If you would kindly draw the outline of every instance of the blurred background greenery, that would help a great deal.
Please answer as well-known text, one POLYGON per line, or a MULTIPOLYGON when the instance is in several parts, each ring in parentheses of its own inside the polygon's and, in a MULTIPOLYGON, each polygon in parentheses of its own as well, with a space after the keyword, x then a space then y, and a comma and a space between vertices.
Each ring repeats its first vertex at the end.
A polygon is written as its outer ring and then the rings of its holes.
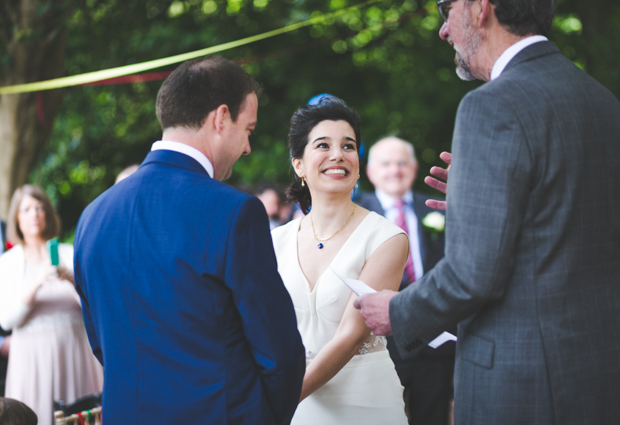
MULTIPOLYGON (((285 139, 291 114, 312 96, 327 92, 342 98, 363 117, 362 138, 366 149, 384 135, 397 135, 415 144, 420 166, 416 189, 432 193, 422 181, 431 166, 442 164, 437 155, 450 147, 455 113, 461 97, 481 83, 461 81, 454 72, 454 50, 437 36, 442 22, 432 0, 383 0, 316 25, 225 52, 221 55, 238 62, 265 87, 260 102, 258 127, 252 139, 252 154, 239 160, 227 184, 248 188, 267 182, 288 185, 292 176, 285 139)), ((152 0, 36 0, 43 14, 50 7, 62 11, 56 24, 66 30, 63 75, 73 75, 175 55, 250 36, 352 6, 360 0, 198 0, 176 1, 152 0)), ((153 108, 161 80, 140 83, 73 87, 60 90, 63 99, 48 118, 38 116, 39 125, 49 125, 49 137, 40 146, 28 172, 27 181, 41 185, 53 199, 63 220, 63 239, 70 239, 83 208, 113 183, 117 173, 130 164, 140 163, 161 132, 153 108)), ((620 37, 614 29, 620 28, 620 5, 604 0, 560 0, 550 37, 571 60, 611 90, 618 97, 620 93, 619 51, 620 37)), ((11 65, 11 50, 0 44, 0 81, 11 65)), ((362 190, 372 189, 362 172, 362 190)), ((2 0, 18 6, 23 0, 2 0)))

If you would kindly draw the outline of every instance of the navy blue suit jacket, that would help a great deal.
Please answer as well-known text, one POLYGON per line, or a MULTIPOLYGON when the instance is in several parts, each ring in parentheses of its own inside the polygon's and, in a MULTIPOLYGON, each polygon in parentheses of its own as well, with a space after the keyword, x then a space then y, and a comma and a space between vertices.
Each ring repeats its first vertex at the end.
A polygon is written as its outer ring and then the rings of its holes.
POLYGON ((75 239, 75 284, 82 297, 84 318, 93 351, 104 366, 103 412, 108 424, 288 424, 298 403, 305 366, 305 357, 291 300, 278 274, 266 213, 259 200, 210 178, 201 165, 190 157, 176 152, 160 150, 151 152, 135 174, 109 189, 86 208, 77 227, 75 239))

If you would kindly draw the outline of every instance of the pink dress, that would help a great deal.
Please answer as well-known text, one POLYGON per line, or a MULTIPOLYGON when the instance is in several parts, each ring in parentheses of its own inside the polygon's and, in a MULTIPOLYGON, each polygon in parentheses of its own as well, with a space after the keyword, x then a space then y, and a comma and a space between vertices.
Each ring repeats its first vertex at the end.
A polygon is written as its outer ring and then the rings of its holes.
MULTIPOLYGON (((53 400, 61 400, 70 403, 83 396, 101 392, 103 385, 103 372, 101 366, 92 353, 85 330, 82 317, 79 296, 70 282, 55 279, 45 283, 37 292, 35 302, 21 323, 13 328, 10 351, 5 396, 22 401, 35 411, 40 425, 53 425, 53 400)), ((24 280, 38 272, 42 264, 24 265, 24 280)))

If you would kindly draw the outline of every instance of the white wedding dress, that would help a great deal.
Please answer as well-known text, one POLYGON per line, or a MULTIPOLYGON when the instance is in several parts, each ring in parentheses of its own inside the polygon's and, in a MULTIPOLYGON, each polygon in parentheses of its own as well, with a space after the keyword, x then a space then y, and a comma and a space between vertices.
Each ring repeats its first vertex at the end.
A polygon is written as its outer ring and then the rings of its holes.
MULTIPOLYGON (((306 351, 306 360, 308 365, 323 346, 332 339, 339 325, 351 293, 350 289, 337 277, 331 269, 344 277, 357 279, 367 260, 382 243, 399 233, 403 233, 401 229, 372 211, 362 221, 341 248, 328 268, 318 280, 312 292, 298 262, 297 236, 301 218, 273 230, 272 234, 279 272, 294 304, 299 329, 306 351)), ((300 403, 292 421, 293 425, 310 424, 314 425, 345 424, 407 424, 402 394, 403 390, 386 347, 386 339, 371 334, 360 350, 335 377, 300 403)))

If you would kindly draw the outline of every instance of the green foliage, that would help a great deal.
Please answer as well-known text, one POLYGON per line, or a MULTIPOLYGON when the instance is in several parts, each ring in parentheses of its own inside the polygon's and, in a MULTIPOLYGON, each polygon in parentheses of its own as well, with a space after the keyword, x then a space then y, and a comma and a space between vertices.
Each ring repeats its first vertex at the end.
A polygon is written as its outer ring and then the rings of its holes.
MULTIPOLYGON (((228 183, 241 187, 251 187, 265 181, 287 185, 292 177, 286 144, 289 118, 295 110, 315 94, 327 92, 342 98, 361 114, 363 120, 362 137, 366 147, 385 135, 397 135, 414 143, 421 164, 416 189, 430 191, 421 180, 432 165, 441 165, 438 154, 450 148, 455 113, 460 99, 479 84, 463 82, 454 73, 454 50, 437 36, 441 21, 433 1, 409 0, 382 0, 366 8, 349 12, 335 19, 224 53, 229 59, 242 61, 245 67, 266 89, 260 100, 259 124, 252 140, 252 154, 239 160, 228 183)), ((75 74, 145 61, 191 51, 253 35, 342 9, 358 2, 349 0, 199 0, 173 1, 153 0, 130 2, 115 0, 86 0, 76 9, 69 22, 67 75, 75 74)), ((55 123, 51 142, 42 155, 41 166, 33 172, 32 179, 45 187, 57 203, 67 234, 71 233, 83 208, 113 183, 117 173, 129 164, 140 163, 161 132, 154 113, 154 104, 160 81, 134 84, 66 88, 63 106, 55 123)), ((620 24, 619 6, 606 5, 604 16, 594 14, 575 0, 563 0, 560 4, 551 37, 567 56, 596 77, 618 95, 620 91, 617 61, 618 37, 613 29, 620 24)), ((362 189, 371 190, 370 185, 362 172, 362 189)))

